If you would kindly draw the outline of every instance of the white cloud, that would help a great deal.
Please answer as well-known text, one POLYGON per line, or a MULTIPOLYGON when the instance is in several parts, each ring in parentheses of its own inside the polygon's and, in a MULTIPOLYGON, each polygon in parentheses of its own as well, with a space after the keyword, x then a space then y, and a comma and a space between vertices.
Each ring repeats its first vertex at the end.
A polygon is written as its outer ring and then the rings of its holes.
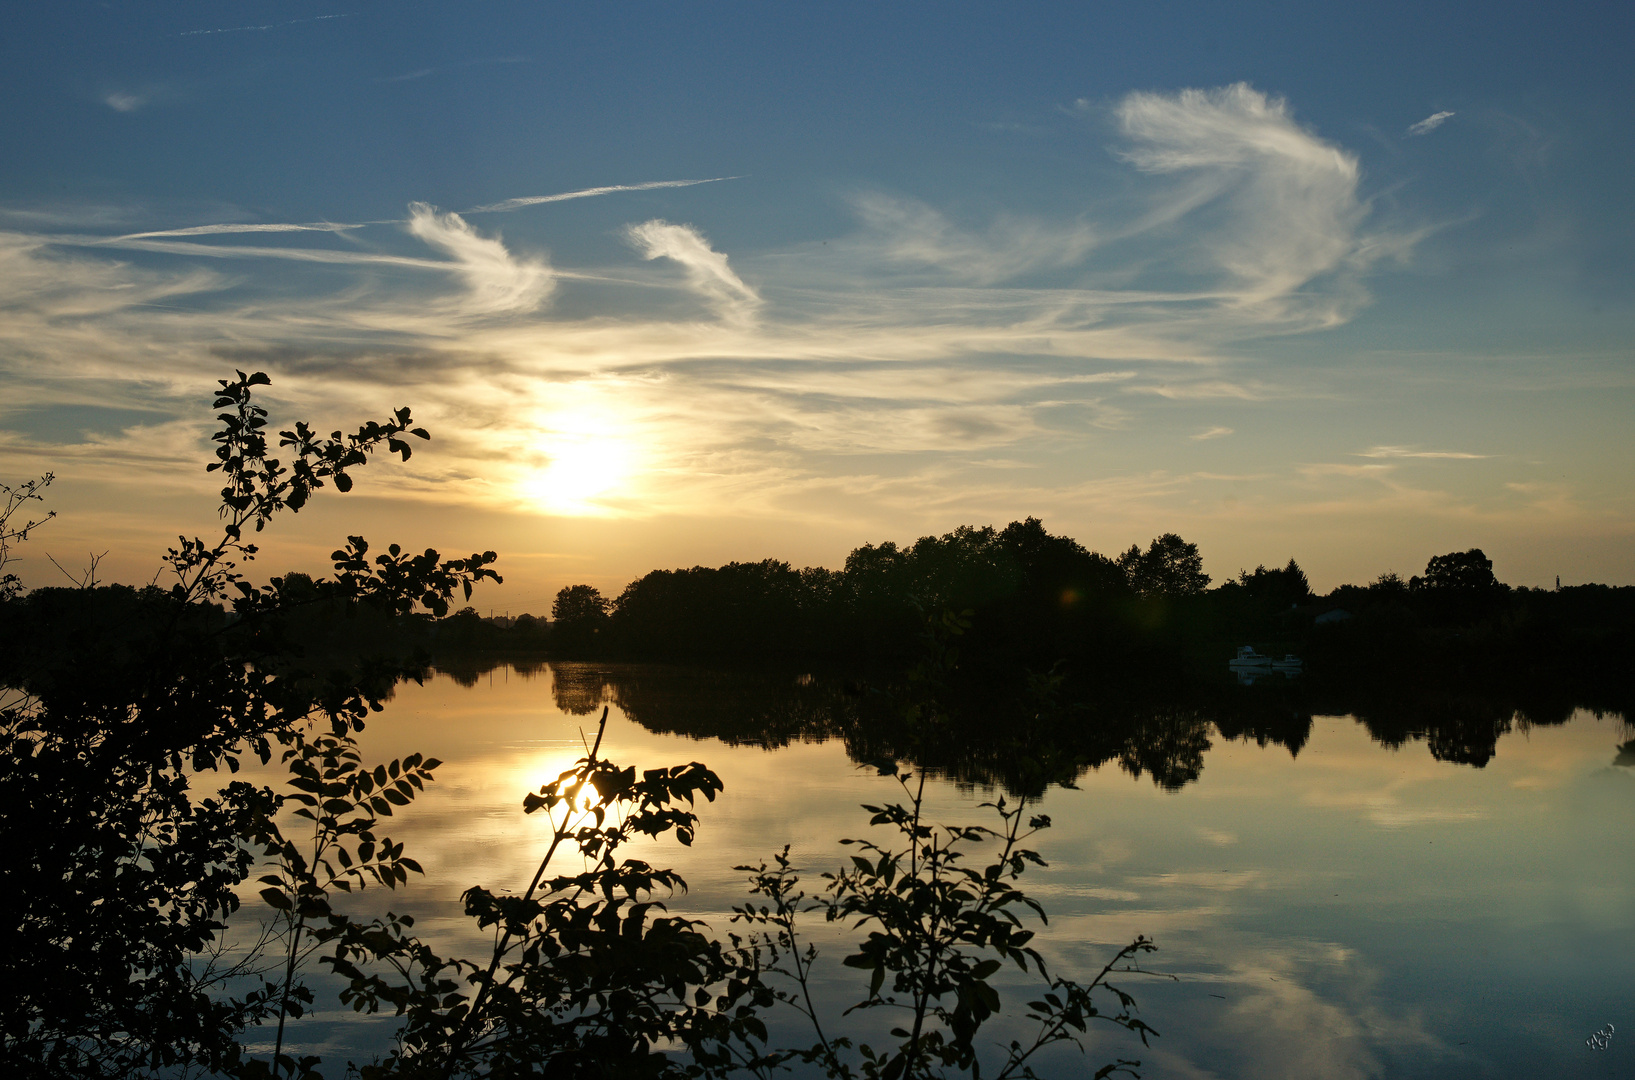
POLYGON ((1452 111, 1439 111, 1412 125, 1407 130, 1407 134, 1411 136, 1423 136, 1438 128, 1449 119, 1457 114, 1452 111))
POLYGON ((730 269, 726 255, 712 249, 703 235, 691 225, 677 225, 658 219, 627 227, 626 236, 644 259, 668 258, 682 265, 691 286, 729 318, 742 318, 760 303, 760 297, 730 269))
POLYGON ((134 112, 147 102, 147 98, 141 95, 127 92, 113 92, 106 95, 103 99, 104 103, 116 111, 123 113, 134 112))
MULTIPOLYGON (((0 232, 0 335, 0 339, 25 350, 32 339, 43 345, 52 338, 47 329, 71 325, 80 318, 97 318, 187 296, 195 296, 222 287, 221 278, 206 271, 148 271, 100 258, 66 256, 43 238, 12 232, 0 232)), ((54 358, 69 362, 69 356, 54 358)))
POLYGON ((1370 458, 1406 458, 1474 460, 1487 458, 1491 455, 1453 451, 1424 451, 1402 446, 1376 446, 1355 456, 1370 458))
POLYGON ((1371 479, 1383 481, 1388 479, 1397 466, 1377 464, 1315 463, 1298 466, 1298 473, 1310 480, 1317 480, 1324 477, 1337 476, 1358 479, 1371 479))
POLYGON ((445 252, 453 258, 458 272, 467 285, 468 293, 461 305, 464 310, 478 314, 524 313, 536 309, 550 294, 555 286, 551 268, 541 260, 521 260, 514 258, 499 239, 482 236, 456 213, 440 214, 426 203, 411 203, 408 230, 429 245, 445 252))
MULTIPOLYGON (((1221 379, 1211 379, 1182 382, 1131 386, 1125 392, 1154 395, 1174 400, 1234 399, 1245 400, 1258 400, 1268 395, 1265 389, 1221 379)), ((1231 429, 1213 429, 1226 434, 1231 429)))
MULTIPOLYGON (((1286 102, 1241 83, 1215 90, 1184 90, 1176 94, 1132 93, 1114 109, 1121 128, 1133 145, 1122 155, 1138 168, 1155 174, 1190 174, 1193 183, 1176 194, 1190 205, 1186 228, 1197 231, 1202 252, 1231 277, 1238 304, 1271 308, 1298 301, 1291 295, 1321 276, 1359 267, 1377 257, 1357 234, 1367 209, 1358 199, 1359 166, 1356 157, 1326 142, 1295 122, 1286 102)), ((1351 296, 1334 317, 1343 322, 1345 309, 1358 301, 1351 296)))
POLYGON ((932 267, 957 279, 983 285, 999 283, 1036 269, 1053 269, 1079 264, 1095 245, 1095 232, 1081 221, 1065 225, 1002 216, 982 235, 960 229, 938 212, 922 203, 870 194, 853 201, 869 233, 862 242, 885 261, 932 267))
POLYGON ((1208 440, 1234 434, 1234 428, 1215 426, 1189 437, 1193 440, 1196 441, 1208 440))

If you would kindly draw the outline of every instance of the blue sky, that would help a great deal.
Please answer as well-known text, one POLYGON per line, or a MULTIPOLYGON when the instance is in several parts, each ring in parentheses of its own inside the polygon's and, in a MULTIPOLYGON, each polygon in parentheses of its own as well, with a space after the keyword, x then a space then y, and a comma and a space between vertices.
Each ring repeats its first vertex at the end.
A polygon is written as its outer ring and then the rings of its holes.
POLYGON ((443 4, 51 4, 9 14, 0 55, 0 470, 10 482, 52 468, 61 511, 24 573, 47 584, 45 553, 110 552, 104 569, 127 580, 150 577, 165 537, 210 526, 207 389, 235 366, 269 371, 276 416, 333 426, 408 403, 436 437, 416 458, 281 526, 265 565, 316 568, 344 532, 506 555, 508 584, 489 599, 537 609, 560 585, 587 580, 614 589, 647 568, 770 556, 835 566, 851 546, 1031 515, 1104 551, 1174 530, 1199 542, 1215 577, 1297 556, 1319 586, 1419 570, 1430 555, 1480 545, 1510 582, 1635 581, 1632 148, 1631 13, 1622 5, 1145 5, 443 4))

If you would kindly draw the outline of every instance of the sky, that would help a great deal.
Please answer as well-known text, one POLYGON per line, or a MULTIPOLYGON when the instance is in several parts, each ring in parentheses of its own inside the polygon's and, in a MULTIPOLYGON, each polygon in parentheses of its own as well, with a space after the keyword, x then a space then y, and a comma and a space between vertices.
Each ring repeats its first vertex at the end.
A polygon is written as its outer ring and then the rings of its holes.
POLYGON ((495 549, 507 582, 477 598, 485 609, 544 612, 559 587, 590 582, 611 595, 646 570, 769 558, 837 568, 855 546, 1031 517, 1106 553, 1173 531, 1198 544, 1214 580, 1297 557, 1318 589, 1422 570, 1429 556, 1480 546, 1511 584, 1635 583, 1635 213, 1631 209, 1634 10, 1615 4, 973 4, 252 2, 61 3, 8 11, 0 60, 0 482, 53 472, 52 521, 21 551, 26 584, 63 584, 97 557, 102 580, 153 581, 166 545, 217 529, 209 441, 215 380, 262 369, 274 425, 342 429, 406 405, 433 436, 407 463, 383 460, 263 535, 258 574, 319 570, 347 534, 457 554, 495 549))

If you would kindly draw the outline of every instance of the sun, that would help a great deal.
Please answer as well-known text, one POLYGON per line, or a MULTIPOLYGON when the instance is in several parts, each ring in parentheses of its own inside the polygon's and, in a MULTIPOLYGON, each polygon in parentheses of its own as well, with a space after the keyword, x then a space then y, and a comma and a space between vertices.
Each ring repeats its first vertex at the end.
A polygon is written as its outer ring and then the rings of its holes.
POLYGON ((574 516, 600 516, 612 511, 603 499, 623 490, 633 475, 633 457, 629 448, 623 441, 604 436, 557 433, 549 437, 539 448, 547 463, 524 483, 528 498, 548 511, 574 516))

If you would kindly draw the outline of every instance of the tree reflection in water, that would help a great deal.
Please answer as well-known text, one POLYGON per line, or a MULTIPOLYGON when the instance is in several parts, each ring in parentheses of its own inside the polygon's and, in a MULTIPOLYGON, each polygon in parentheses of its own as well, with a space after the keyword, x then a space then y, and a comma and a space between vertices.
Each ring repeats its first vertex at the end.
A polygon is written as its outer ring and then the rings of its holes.
POLYGON ((770 750, 798 742, 840 741, 857 763, 901 760, 962 785, 1003 788, 1016 795, 1036 795, 1109 764, 1172 792, 1198 780, 1215 739, 1284 747, 1295 758, 1310 740, 1313 715, 1352 715, 1381 746, 1394 749, 1421 742, 1436 760, 1482 768, 1492 760, 1501 735, 1565 723, 1580 706, 1600 716, 1617 712, 1598 703, 1577 701, 1569 691, 1530 686, 1512 690, 1445 685, 1344 689, 1292 682, 1241 686, 1228 682, 1169 687, 1157 693, 1106 687, 1093 696, 1065 690, 1058 680, 1002 677, 958 687, 955 734, 925 748, 905 730, 887 682, 851 673, 819 673, 759 668, 730 670, 679 666, 464 657, 439 660, 437 669, 467 687, 507 665, 512 673, 529 678, 550 667, 556 706, 569 715, 587 716, 609 703, 649 731, 770 750))

